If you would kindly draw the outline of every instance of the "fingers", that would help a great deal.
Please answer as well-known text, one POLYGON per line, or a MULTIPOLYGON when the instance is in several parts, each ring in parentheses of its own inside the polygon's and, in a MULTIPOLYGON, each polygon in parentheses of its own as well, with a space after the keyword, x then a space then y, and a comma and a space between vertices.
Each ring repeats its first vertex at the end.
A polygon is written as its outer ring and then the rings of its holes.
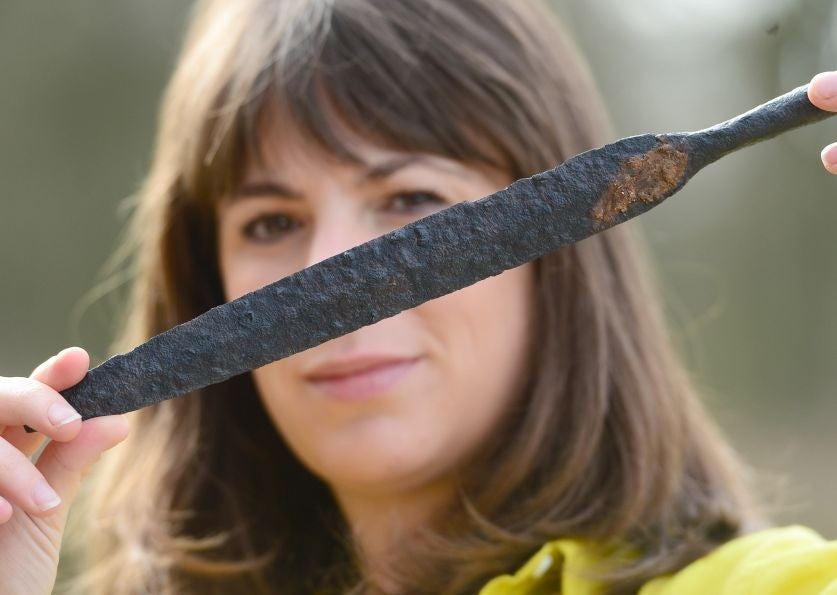
POLYGON ((123 440, 128 432, 128 420, 122 416, 108 416, 81 422, 80 416, 58 392, 79 382, 89 369, 89 357, 83 349, 74 347, 62 351, 37 367, 29 378, 0 378, 0 524, 10 520, 16 507, 33 516, 47 516, 52 520, 46 521, 57 528, 64 522, 69 504, 76 496, 83 476, 103 451, 123 440), (24 432, 24 423, 53 439, 34 463, 29 457, 43 442, 43 437, 24 432))
MULTIPOLYGON (((808 96, 811 102, 819 108, 824 110, 837 112, 837 71, 820 73, 813 77, 808 89, 808 96)), ((821 158, 824 166, 830 173, 837 174, 837 143, 833 143, 822 149, 821 158)))
POLYGON ((89 361, 86 352, 78 347, 62 351, 54 360, 49 360, 36 369, 32 378, 0 378, 0 426, 17 426, 28 425, 56 440, 62 441, 71 440, 81 428, 80 416, 57 391, 71 386, 79 381, 86 372, 89 361), (46 380, 47 384, 38 379, 46 380))
POLYGON ((100 457, 102 452, 111 448, 126 438, 130 429, 129 421, 124 415, 104 416, 86 420, 77 436, 70 442, 50 442, 38 459, 35 466, 61 499, 61 504, 49 513, 59 512, 63 519, 69 506, 77 495, 83 478, 92 466, 100 457))
POLYGON ((77 495, 82 479, 103 452, 122 441, 128 435, 129 423, 123 415, 101 417, 85 421, 78 435, 70 442, 50 442, 34 465, 23 453, 0 438, 0 525, 12 517, 11 504, 36 517, 55 516, 57 527, 64 522, 70 505, 77 495))
POLYGON ((10 444, 4 439, 0 439, 0 495, 9 502, 23 509, 31 514, 38 515, 58 505, 61 501, 44 478, 27 456, 10 444))
MULTIPOLYGON (((45 384, 56 391, 63 390, 75 384, 81 380, 89 367, 89 357, 84 349, 72 347, 63 350, 38 366, 32 373, 29 378, 45 384)), ((4 422, 0 421, 0 435, 30 458, 42 445, 47 438, 43 433, 27 433, 22 426, 13 425, 3 431, 4 422)), ((76 423, 69 423, 70 429, 57 438, 70 439, 80 424, 76 423)), ((0 396, 0 409, 4 408, 2 396, 0 396)))
MULTIPOLYGON (((86 351, 79 347, 70 347, 63 350, 43 363, 34 370, 30 377, 49 386, 57 391, 62 391, 73 386, 82 380, 89 369, 90 359, 86 351)), ((36 433, 29 433, 19 428, 15 433, 26 437, 23 441, 39 445, 44 441, 44 437, 36 433)), ((28 453, 32 454, 33 450, 28 453)))
POLYGON ((832 174, 837 174, 837 143, 832 143, 824 148, 821 154, 821 159, 825 168, 832 174))
POLYGON ((37 380, 51 387, 57 391, 62 391, 80 382, 89 369, 89 356, 85 350, 79 347, 70 347, 63 350, 40 365, 31 373, 30 378, 37 380))
POLYGON ((80 416, 66 401, 60 394, 50 387, 29 378, 2 378, 0 382, 0 424, 7 426, 17 426, 28 425, 56 440, 64 441, 72 439, 78 432, 81 425, 80 416))
POLYGON ((27 433, 23 427, 13 426, 6 429, 2 434, 2 438, 30 458, 43 446, 47 439, 42 433, 27 433))
POLYGON ((6 500, 0 496, 0 524, 4 523, 10 519, 12 515, 13 511, 11 504, 6 500))

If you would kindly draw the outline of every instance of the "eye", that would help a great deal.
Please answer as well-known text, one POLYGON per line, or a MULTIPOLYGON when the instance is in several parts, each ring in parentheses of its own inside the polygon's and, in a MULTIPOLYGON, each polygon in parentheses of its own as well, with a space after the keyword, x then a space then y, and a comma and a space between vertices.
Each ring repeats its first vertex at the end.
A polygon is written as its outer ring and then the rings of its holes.
POLYGON ((388 205, 393 206, 400 211, 413 212, 428 207, 443 205, 447 202, 436 193, 431 191, 412 191, 410 192, 400 192, 389 197, 388 201, 388 205))
POLYGON ((299 222, 293 218, 280 213, 270 213, 257 216, 244 225, 242 232, 245 237, 261 242, 266 242, 275 240, 279 238, 295 228, 299 227, 299 222))

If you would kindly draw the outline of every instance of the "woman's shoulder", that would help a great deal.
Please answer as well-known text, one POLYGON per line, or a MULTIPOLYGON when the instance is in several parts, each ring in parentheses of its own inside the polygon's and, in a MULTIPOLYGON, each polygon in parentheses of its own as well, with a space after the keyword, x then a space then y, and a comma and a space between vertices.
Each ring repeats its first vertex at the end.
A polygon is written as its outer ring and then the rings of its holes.
MULTIPOLYGON (((651 580, 639 590, 639 595, 703 595, 710 593, 725 595, 748 593, 767 595, 837 595, 837 541, 828 541, 812 529, 798 524, 761 530, 731 540, 677 572, 651 580)), ((481 589, 479 595, 523 595, 548 592, 551 587, 565 595, 593 595, 599 591, 595 583, 584 579, 578 572, 596 561, 581 541, 570 539, 558 539, 547 543, 513 575, 503 575, 493 579, 481 589)))

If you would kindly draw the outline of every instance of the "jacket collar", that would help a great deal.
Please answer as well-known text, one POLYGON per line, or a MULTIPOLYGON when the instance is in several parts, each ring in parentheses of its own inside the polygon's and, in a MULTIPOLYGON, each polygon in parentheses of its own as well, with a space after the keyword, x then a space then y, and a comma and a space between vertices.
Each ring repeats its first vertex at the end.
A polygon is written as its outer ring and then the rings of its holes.
POLYGON ((589 551, 582 540, 566 538, 546 542, 514 575, 501 575, 492 579, 479 591, 479 595, 526 595, 538 593, 566 593, 574 595, 592 595, 598 592, 597 582, 582 577, 580 572, 592 566, 598 560, 589 551))

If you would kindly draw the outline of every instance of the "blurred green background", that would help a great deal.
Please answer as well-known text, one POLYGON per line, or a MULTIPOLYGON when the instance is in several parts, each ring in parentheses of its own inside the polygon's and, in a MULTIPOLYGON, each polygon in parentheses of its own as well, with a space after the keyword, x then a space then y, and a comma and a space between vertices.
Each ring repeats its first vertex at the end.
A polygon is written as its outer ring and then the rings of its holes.
MULTIPOLYGON (((837 540, 837 236, 837 179, 824 171, 818 157, 821 147, 837 138, 837 118, 735 153, 698 174, 681 193, 636 222, 646 233, 662 285, 672 332, 706 396, 707 403, 733 443, 765 478, 764 494, 778 522, 807 524, 837 540)), ((0 275, 0 375, 28 375, 35 366, 64 347, 78 343, 88 349, 97 364, 105 357, 120 292, 100 300, 89 300, 99 270, 115 247, 126 217, 119 204, 137 189, 148 164, 162 90, 173 66, 191 1, 153 0, 114 3, 0 0, 0 275)), ((663 0, 557 0, 553 3, 587 57, 612 116, 615 136, 705 128, 809 81, 815 72, 837 69, 837 5, 831 0, 702 0, 698 3, 663 0)))

